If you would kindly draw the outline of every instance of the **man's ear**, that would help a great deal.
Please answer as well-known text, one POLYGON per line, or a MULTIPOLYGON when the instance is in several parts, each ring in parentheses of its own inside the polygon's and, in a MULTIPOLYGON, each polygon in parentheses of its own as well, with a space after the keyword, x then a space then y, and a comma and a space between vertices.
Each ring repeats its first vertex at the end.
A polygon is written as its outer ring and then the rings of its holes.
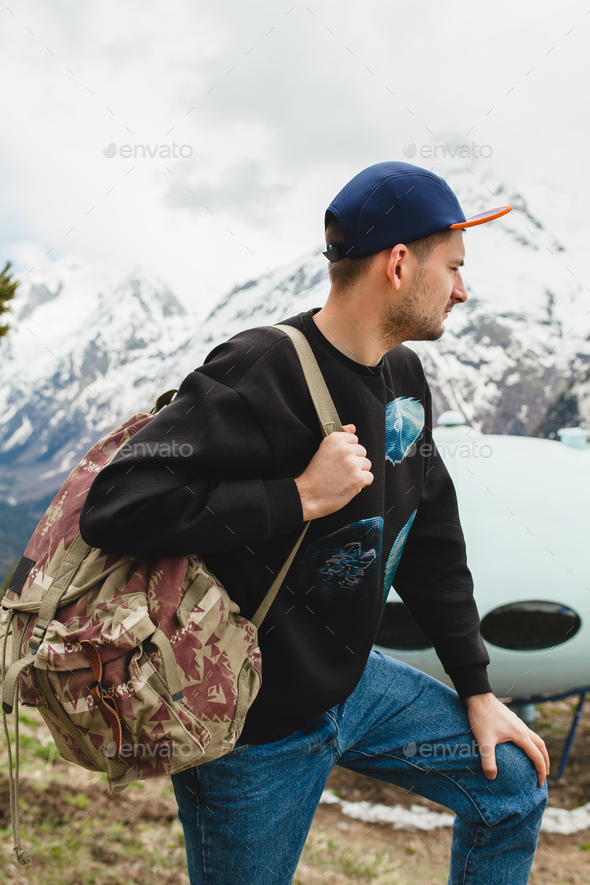
POLYGON ((391 249, 387 263, 386 273, 391 282, 392 286, 396 291, 400 289, 404 275, 408 272, 409 254, 409 249, 403 244, 399 244, 391 249))

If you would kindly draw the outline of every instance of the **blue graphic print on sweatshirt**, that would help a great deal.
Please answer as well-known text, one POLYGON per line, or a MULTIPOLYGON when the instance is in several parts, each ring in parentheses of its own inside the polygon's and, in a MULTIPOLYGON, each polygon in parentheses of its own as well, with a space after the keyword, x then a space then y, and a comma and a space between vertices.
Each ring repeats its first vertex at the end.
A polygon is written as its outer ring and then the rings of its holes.
POLYGON ((398 565, 410 530, 417 511, 415 510, 399 533, 392 547, 387 560, 385 568, 384 587, 384 603, 385 603, 393 582, 398 565))
MULTIPOLYGON (((303 554, 301 568, 301 583, 306 592, 314 586, 326 600, 337 595, 355 595, 366 592, 380 579, 384 520, 380 516, 359 520, 313 542, 303 554)), ((424 409, 420 401, 412 397, 399 397, 386 404, 386 458, 394 465, 401 462, 422 433, 424 425, 424 409)), ((385 571, 384 597, 388 593, 415 515, 415 511, 399 533, 391 549, 385 571)))
POLYGON ((424 426, 425 415, 422 403, 413 397, 397 397, 386 404, 386 458, 394 465, 399 463, 406 457, 412 446, 421 436, 424 426))
POLYGON ((381 516, 363 519, 343 527, 325 537, 317 539, 306 549, 302 562, 301 571, 301 583, 306 591, 313 586, 328 600, 336 595, 343 596, 369 592, 373 584, 379 581, 381 564, 383 521, 381 516))

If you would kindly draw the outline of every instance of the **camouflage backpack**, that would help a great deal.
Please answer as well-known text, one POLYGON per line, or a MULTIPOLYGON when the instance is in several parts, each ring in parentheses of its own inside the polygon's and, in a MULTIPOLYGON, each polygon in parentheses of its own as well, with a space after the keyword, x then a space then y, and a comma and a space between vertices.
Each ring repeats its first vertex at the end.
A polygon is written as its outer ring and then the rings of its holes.
MULTIPOLYGON (((18 691, 23 704, 37 707, 50 730, 62 758, 94 771, 106 771, 111 790, 120 791, 134 780, 173 773, 218 758, 231 750, 241 734, 247 711, 259 691, 262 674, 257 632, 275 597, 307 529, 308 522, 251 621, 245 618, 198 553, 180 557, 159 557, 114 553, 88 546, 79 534, 79 516, 94 475, 175 396, 175 389, 160 395, 149 413, 138 413, 95 444, 69 475, 33 533, 2 602, 2 667, 4 728, 8 744, 11 811, 16 856, 21 864, 31 860, 20 842, 18 810, 18 691), (14 709, 17 747, 15 778, 6 717, 14 709), (6 673, 6 656, 9 634, 12 638, 11 665, 6 673)), ((324 435, 342 429, 321 372, 305 336, 291 326, 276 325, 294 342, 324 435)))

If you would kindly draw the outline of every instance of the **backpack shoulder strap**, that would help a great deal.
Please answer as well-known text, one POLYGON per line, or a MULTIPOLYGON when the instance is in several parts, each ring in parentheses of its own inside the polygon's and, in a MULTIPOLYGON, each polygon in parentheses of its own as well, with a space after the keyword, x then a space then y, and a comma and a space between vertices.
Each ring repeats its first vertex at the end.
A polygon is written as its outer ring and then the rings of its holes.
MULTIPOLYGON (((324 436, 328 436, 331 432, 342 432, 342 427, 339 417, 316 359, 305 335, 299 330, 289 325, 276 324, 275 327, 286 333, 291 339, 296 349, 324 436)), ((310 523, 308 520, 304 526, 288 557, 250 621, 258 628, 268 612, 289 569, 310 523)))
POLYGON ((318 364, 306 336, 298 329, 292 326, 284 324, 276 324, 275 327, 287 334, 292 340, 297 352, 302 368, 324 436, 336 431, 341 432, 342 426, 337 412, 318 364))
POLYGON ((173 388, 159 395, 156 400, 152 408, 149 413, 150 415, 154 415, 164 407, 164 406, 169 404, 177 392, 177 388, 173 388))

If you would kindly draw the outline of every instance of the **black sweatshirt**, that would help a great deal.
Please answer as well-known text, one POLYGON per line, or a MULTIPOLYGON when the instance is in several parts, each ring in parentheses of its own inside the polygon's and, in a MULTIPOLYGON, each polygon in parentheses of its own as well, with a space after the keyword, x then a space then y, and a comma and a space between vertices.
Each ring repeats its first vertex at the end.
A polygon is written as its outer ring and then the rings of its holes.
MULTIPOLYGON (((491 691, 485 669, 490 660, 479 633, 479 623, 453 484, 431 438, 431 395, 418 356, 403 344, 388 352, 376 367, 350 360, 326 339, 312 318, 318 307, 285 321, 306 333, 343 424, 352 423, 372 465, 374 480, 339 511, 311 522, 297 555, 258 634, 263 663, 263 686, 249 711, 241 739, 250 743, 265 743, 285 737, 309 719, 349 697, 359 681, 378 629, 387 595, 392 584, 430 640, 461 697, 491 691)), ((132 454, 121 451, 93 480, 79 524, 85 542, 109 551, 171 556, 200 552, 245 616, 251 618, 304 526, 301 501, 294 478, 307 467, 323 437, 292 341, 277 328, 263 326, 242 331, 211 351, 204 364, 185 377, 175 398, 132 438, 132 454)))

